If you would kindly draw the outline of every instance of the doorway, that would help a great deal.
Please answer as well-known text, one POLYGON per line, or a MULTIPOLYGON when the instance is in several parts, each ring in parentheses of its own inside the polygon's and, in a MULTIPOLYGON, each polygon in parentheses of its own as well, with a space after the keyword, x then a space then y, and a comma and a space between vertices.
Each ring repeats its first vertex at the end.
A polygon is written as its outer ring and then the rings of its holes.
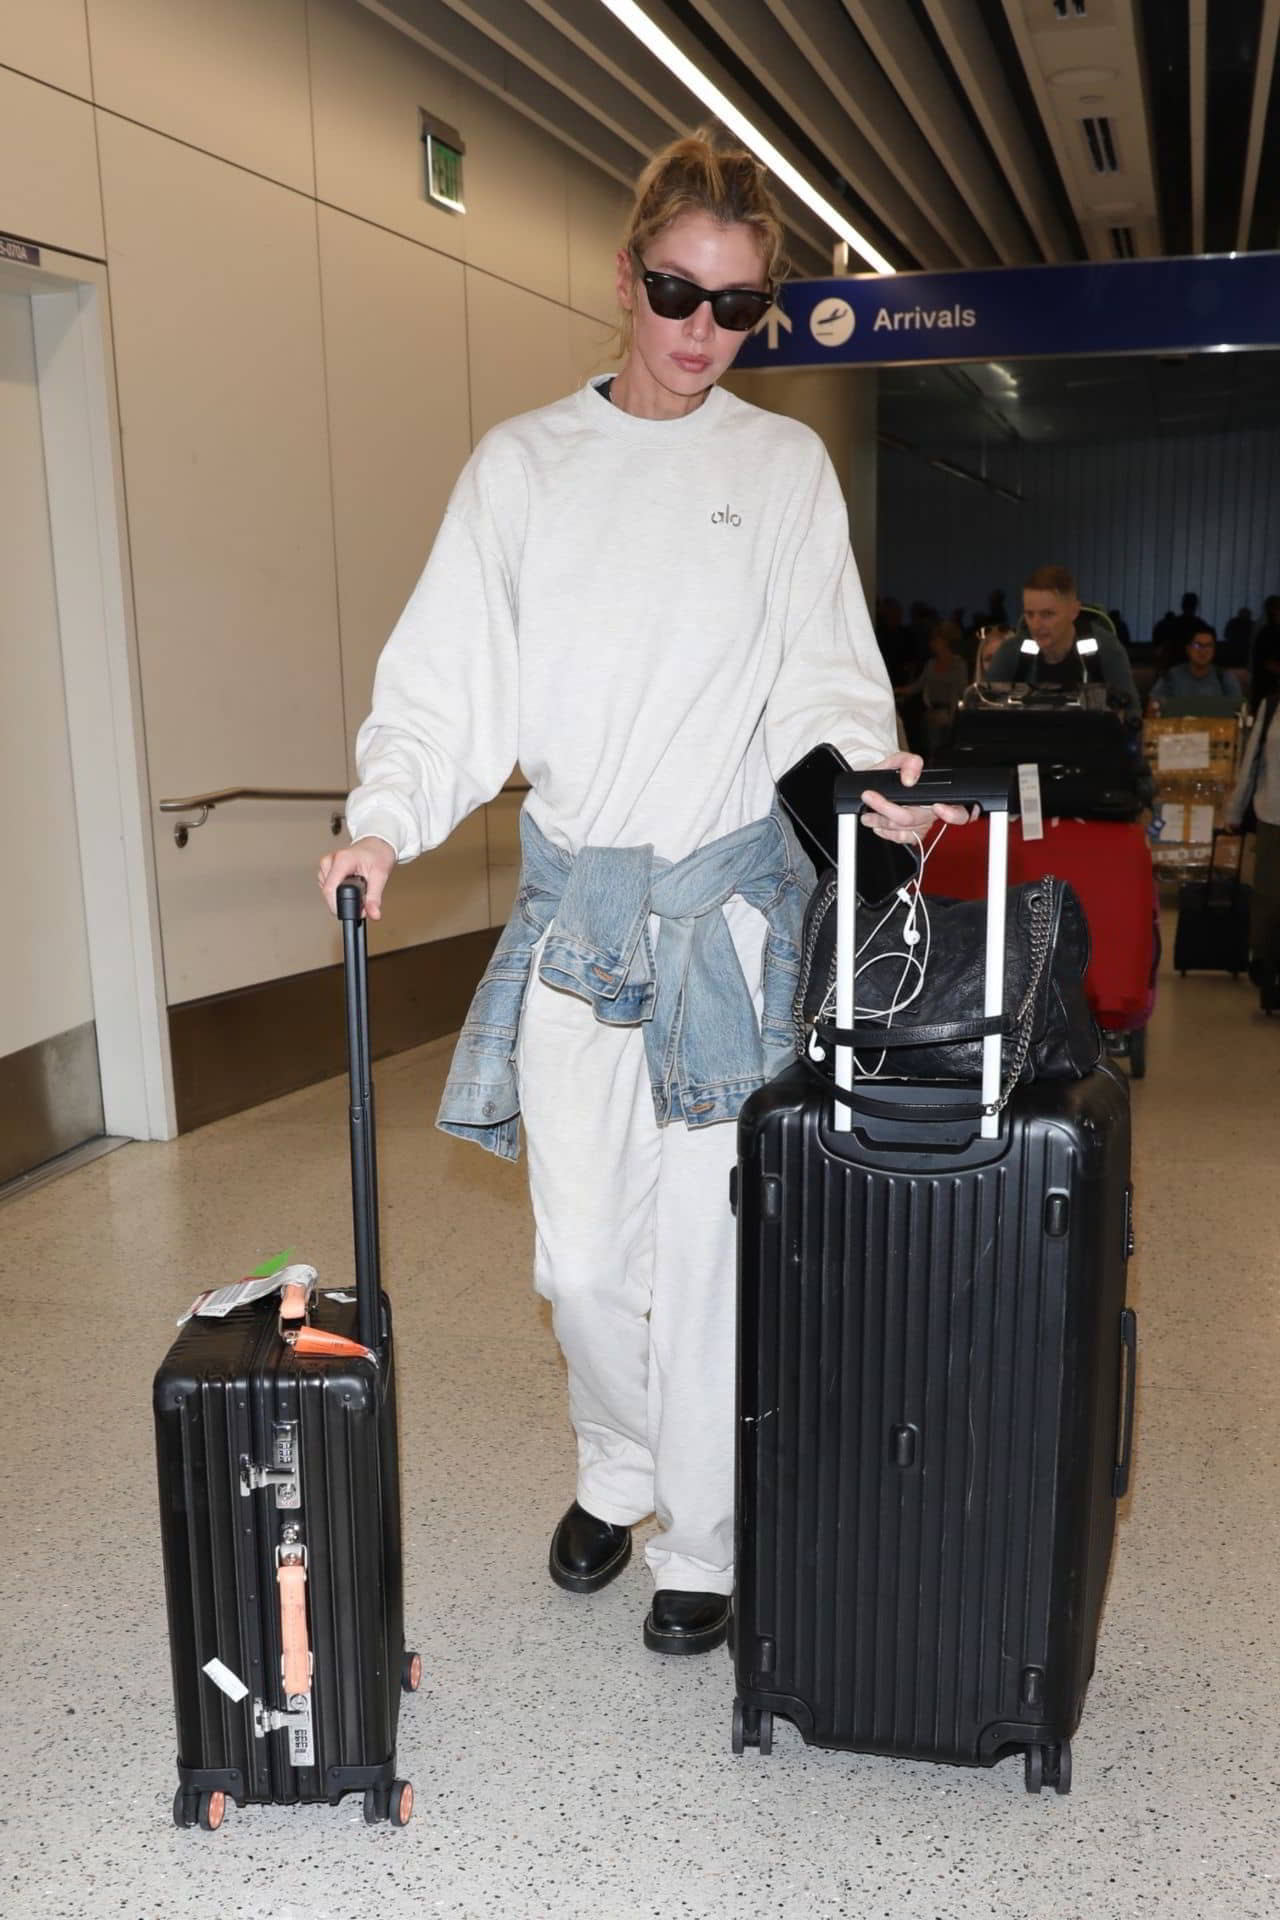
POLYGON ((9 851, 0 933, 0 1194, 126 1139, 169 1137, 174 1131, 163 982, 112 392, 105 272, 99 265, 34 249, 33 263, 0 262, 0 798, 9 851))

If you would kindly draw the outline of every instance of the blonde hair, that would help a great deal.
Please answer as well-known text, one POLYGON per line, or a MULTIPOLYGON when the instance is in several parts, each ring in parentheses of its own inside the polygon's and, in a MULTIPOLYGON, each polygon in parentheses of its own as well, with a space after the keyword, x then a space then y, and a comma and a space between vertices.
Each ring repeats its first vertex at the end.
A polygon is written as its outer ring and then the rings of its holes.
MULTIPOLYGON (((720 143, 713 129, 703 128, 662 148, 648 163, 637 182, 636 195, 623 238, 635 271, 637 258, 673 221, 690 212, 706 213, 723 226, 744 224, 754 230, 769 287, 776 287, 785 276, 787 268, 781 212, 766 183, 766 169, 750 152, 740 147, 720 143)), ((632 314, 624 308, 618 324, 617 357, 624 357, 632 344, 632 314)))

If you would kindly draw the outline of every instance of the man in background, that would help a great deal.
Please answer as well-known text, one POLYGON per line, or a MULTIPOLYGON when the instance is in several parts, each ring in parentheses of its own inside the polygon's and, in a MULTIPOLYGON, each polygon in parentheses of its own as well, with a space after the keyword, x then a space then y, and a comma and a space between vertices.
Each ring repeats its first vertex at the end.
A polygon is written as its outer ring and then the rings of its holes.
POLYGON ((1037 567, 1023 587, 1023 619, 1016 634, 997 653, 988 669, 991 682, 1025 682, 1031 686, 1074 688, 1090 682, 1104 682, 1113 703, 1135 724, 1141 721, 1141 702, 1127 655, 1103 610, 1082 605, 1073 576, 1064 566, 1054 564, 1037 567))
POLYGON ((1209 696, 1231 700, 1237 707, 1243 703, 1244 690, 1236 676, 1216 664, 1217 643, 1212 632, 1203 626, 1188 640, 1186 660, 1170 667, 1157 679, 1150 693, 1151 712, 1159 713, 1163 702, 1209 696))

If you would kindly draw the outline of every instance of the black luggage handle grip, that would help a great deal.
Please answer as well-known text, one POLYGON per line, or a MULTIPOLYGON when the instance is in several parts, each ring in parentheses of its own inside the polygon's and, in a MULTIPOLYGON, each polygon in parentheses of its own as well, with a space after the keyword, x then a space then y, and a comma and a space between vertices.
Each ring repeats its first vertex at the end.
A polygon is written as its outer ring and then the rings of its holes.
POLYGON ((1114 1498, 1123 1498, 1129 1490, 1136 1393, 1137 1330, 1135 1311, 1125 1307, 1120 1317, 1121 1361, 1124 1380, 1121 1420, 1120 1458, 1116 1464, 1113 1481, 1114 1498))
POLYGON ((337 892, 337 916, 340 921, 358 921, 363 917, 366 882, 362 875, 353 875, 340 883, 337 892))
POLYGON ((1012 774, 1009 768, 980 769, 924 768, 916 785, 906 785, 895 771, 856 772, 839 776, 835 784, 835 814, 861 814, 864 809, 862 794, 868 790, 895 804, 906 806, 934 805, 940 803, 977 807, 983 813, 1012 810, 1012 774))

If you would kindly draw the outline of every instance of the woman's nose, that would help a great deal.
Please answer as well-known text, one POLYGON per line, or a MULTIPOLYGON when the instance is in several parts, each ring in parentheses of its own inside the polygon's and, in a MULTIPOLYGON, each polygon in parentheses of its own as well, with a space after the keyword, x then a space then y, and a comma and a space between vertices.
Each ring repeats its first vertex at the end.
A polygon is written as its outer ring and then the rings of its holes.
POLYGON ((714 324, 710 300, 703 300, 688 319, 686 330, 691 337, 701 342, 708 339, 714 324))

